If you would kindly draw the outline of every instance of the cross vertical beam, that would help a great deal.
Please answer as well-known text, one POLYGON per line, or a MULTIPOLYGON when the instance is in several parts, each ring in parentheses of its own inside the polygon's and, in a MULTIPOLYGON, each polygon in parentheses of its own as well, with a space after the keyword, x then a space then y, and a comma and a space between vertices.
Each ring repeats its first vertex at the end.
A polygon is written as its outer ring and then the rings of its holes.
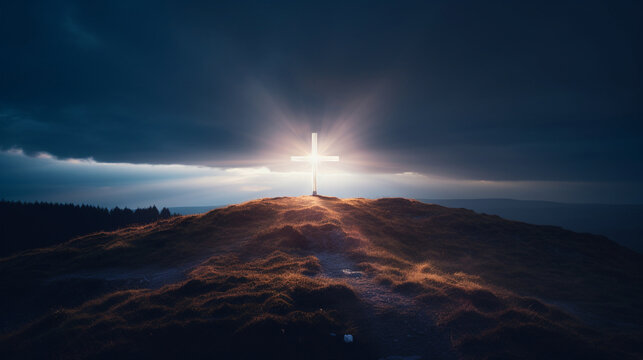
POLYGON ((312 133, 312 151, 311 155, 312 159, 312 185, 313 189, 312 194, 313 196, 317 195, 317 169, 318 165, 317 146, 317 133, 312 133))

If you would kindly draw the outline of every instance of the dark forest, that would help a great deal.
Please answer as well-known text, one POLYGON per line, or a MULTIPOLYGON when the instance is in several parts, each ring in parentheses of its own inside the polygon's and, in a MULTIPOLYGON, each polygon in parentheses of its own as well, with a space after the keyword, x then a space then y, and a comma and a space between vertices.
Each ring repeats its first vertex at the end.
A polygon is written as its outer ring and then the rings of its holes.
POLYGON ((4 257, 16 252, 29 249, 49 246, 63 242, 80 235, 101 231, 110 231, 136 224, 146 224, 173 216, 168 209, 164 208, 160 211, 155 206, 133 209, 117 207, 110 209, 95 206, 38 202, 32 203, 24 202, 0 201, 0 216, 3 220, 0 224, 0 257, 4 257))

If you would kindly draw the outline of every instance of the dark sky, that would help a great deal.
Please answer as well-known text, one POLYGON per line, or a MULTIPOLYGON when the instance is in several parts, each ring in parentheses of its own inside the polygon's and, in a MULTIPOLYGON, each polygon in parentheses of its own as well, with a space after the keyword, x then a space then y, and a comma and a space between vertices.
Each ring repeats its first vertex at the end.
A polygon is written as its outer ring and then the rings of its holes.
POLYGON ((276 103, 307 129, 319 129, 358 107, 362 149, 386 155, 393 171, 411 171, 462 179, 549 181, 601 183, 614 182, 643 185, 642 3, 637 1, 497 1, 357 2, 191 1, 63 1, 3 1, 0 7, 0 149, 23 149, 28 155, 44 151, 58 158, 92 158, 100 162, 227 165, 262 165, 258 156, 267 145, 258 139, 283 128, 267 110, 266 102, 276 103))

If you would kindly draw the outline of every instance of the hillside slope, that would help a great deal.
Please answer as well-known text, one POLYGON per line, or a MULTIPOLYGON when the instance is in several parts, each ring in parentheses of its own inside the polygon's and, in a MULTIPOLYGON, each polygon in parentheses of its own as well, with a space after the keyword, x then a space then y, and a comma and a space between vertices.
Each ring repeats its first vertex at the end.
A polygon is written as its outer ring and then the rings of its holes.
POLYGON ((50 357, 65 358, 161 357, 286 358, 381 358, 389 356, 454 359, 503 358, 641 358, 643 326, 643 256, 602 237, 571 232, 555 227, 529 225, 461 209, 452 209, 405 199, 343 199, 307 196, 294 198, 262 199, 219 209, 200 215, 178 217, 148 225, 81 237, 55 247, 25 252, 0 260, 0 272, 3 327, 0 351, 12 358, 50 357), (343 333, 354 335, 354 343, 343 342, 343 333))

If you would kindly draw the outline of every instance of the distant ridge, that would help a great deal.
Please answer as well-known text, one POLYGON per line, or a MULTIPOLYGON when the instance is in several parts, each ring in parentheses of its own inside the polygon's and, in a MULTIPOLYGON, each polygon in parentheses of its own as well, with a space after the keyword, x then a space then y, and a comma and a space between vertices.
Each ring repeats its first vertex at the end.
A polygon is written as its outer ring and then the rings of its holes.
POLYGON ((639 252, 643 254, 643 204, 602 204, 564 203, 544 201, 515 200, 510 199, 420 199, 420 201, 455 208, 466 208, 481 213, 497 215, 507 219, 522 221, 534 224, 559 226, 574 231, 603 235, 621 244, 639 252))
POLYGON ((213 206, 195 206, 173 207, 167 208, 173 213, 181 215, 191 215, 204 213, 214 209, 225 207, 227 205, 217 205, 213 206))

